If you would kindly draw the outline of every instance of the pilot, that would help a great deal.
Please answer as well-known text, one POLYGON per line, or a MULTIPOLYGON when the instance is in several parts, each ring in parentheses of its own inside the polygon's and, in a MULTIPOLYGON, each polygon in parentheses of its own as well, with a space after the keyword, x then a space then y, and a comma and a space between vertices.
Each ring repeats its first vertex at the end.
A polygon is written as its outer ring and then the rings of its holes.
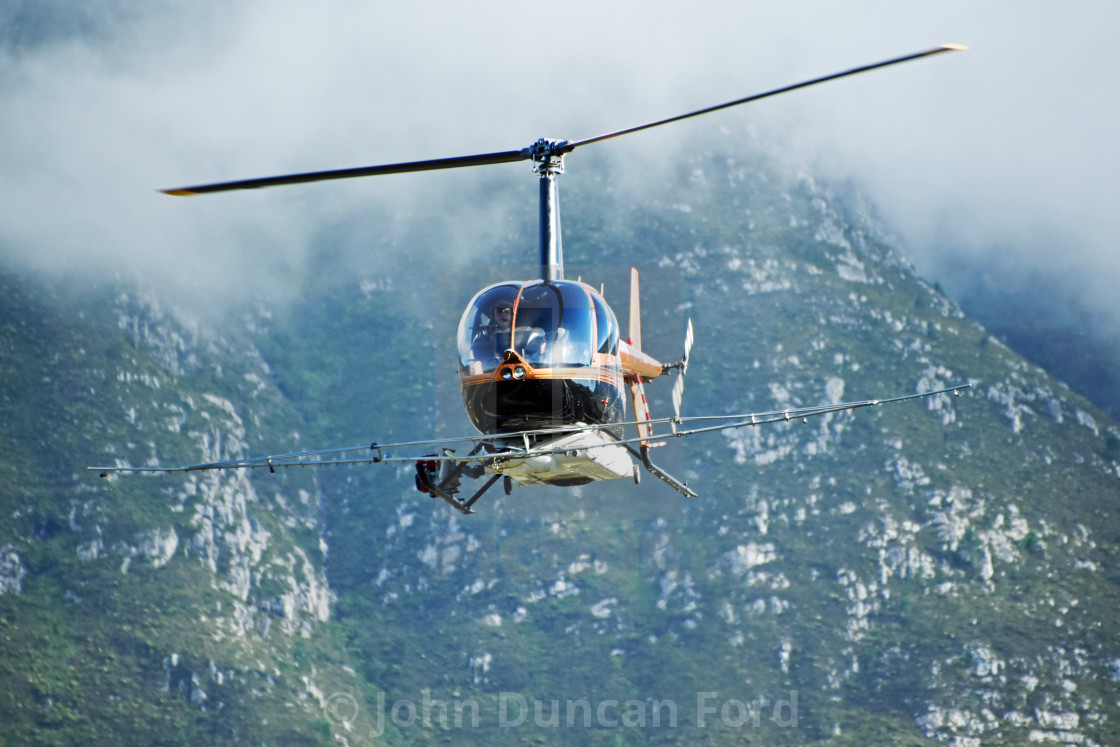
POLYGON ((513 308, 511 303, 505 301, 501 301, 496 304, 493 311, 493 322, 494 334, 500 335, 509 331, 512 325, 513 313, 513 308))
POLYGON ((479 362, 479 370, 471 373, 481 373, 482 366, 490 370, 500 361, 503 354, 511 343, 511 331, 513 316, 513 304, 508 301, 499 301, 492 307, 490 315, 490 323, 479 327, 472 343, 472 355, 475 361, 479 362))

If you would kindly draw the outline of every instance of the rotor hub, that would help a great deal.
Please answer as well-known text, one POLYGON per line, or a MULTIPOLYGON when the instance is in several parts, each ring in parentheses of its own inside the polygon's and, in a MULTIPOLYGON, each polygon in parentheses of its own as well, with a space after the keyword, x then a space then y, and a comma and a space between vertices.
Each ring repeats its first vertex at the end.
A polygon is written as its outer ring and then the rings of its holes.
POLYGON ((569 141, 540 138, 531 146, 527 150, 532 161, 534 173, 545 175, 558 175, 564 173, 563 157, 565 152, 563 148, 569 141))

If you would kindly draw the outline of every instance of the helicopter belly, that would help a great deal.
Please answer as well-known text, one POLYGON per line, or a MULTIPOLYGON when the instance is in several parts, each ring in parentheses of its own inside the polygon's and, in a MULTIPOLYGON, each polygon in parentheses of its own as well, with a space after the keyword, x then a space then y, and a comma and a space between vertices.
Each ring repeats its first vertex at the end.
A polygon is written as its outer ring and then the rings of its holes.
POLYGON ((550 452, 528 457, 511 459, 494 463, 487 468, 487 472, 502 474, 522 485, 551 485, 572 486, 585 484, 596 481, 632 477, 634 473, 634 467, 626 448, 618 444, 608 435, 600 431, 583 431, 562 436, 551 441, 537 442, 534 450, 550 452))
MULTIPOLYGON (((562 378, 551 372, 525 381, 500 381, 486 380, 462 385, 462 393, 465 410, 473 425, 482 433, 498 433, 585 423, 606 424, 620 422, 625 412, 621 374, 608 369, 578 369, 579 373, 588 378, 562 378)), ((622 434, 620 427, 615 435, 622 434)))

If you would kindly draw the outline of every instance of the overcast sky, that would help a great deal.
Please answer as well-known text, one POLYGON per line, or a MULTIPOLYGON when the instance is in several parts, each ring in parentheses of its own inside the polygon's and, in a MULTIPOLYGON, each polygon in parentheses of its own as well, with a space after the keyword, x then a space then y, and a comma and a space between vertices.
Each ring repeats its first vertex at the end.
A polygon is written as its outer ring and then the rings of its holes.
MULTIPOLYGON (((379 196, 412 189, 435 174, 390 177, 388 188, 331 184, 183 200, 159 195, 156 188, 219 180, 520 148, 543 136, 577 139, 948 42, 971 48, 802 91, 721 114, 711 124, 777 132, 794 156, 829 176, 854 178, 901 232, 918 267, 934 272, 945 247, 1001 254, 1056 271, 1081 273, 1099 311, 1120 321, 1114 289, 1120 281, 1120 191, 1114 134, 1120 114, 1119 2, 1013 0, 910 3, 891 1, 645 2, 479 0, 469 3, 397 3, 348 0, 214 0, 99 3, 96 16, 88 4, 1 0, 0 10, 0 254, 37 267, 74 266, 141 271, 156 277, 201 277, 221 291, 246 268, 297 267, 316 228, 379 196)), ((664 147, 690 134, 684 122, 680 132, 634 135, 626 147, 664 147)))

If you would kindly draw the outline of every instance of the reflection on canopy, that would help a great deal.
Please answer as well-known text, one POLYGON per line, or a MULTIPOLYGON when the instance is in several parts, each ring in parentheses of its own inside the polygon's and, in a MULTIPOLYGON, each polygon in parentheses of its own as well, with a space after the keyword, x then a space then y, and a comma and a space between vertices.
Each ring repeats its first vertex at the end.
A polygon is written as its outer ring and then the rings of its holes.
POLYGON ((618 354, 618 325, 613 313, 595 290, 581 283, 568 281, 535 282, 521 284, 504 283, 488 287, 477 294, 462 316, 458 336, 461 377, 493 372, 508 351, 512 351, 535 368, 588 367, 594 365, 594 353, 618 354))

